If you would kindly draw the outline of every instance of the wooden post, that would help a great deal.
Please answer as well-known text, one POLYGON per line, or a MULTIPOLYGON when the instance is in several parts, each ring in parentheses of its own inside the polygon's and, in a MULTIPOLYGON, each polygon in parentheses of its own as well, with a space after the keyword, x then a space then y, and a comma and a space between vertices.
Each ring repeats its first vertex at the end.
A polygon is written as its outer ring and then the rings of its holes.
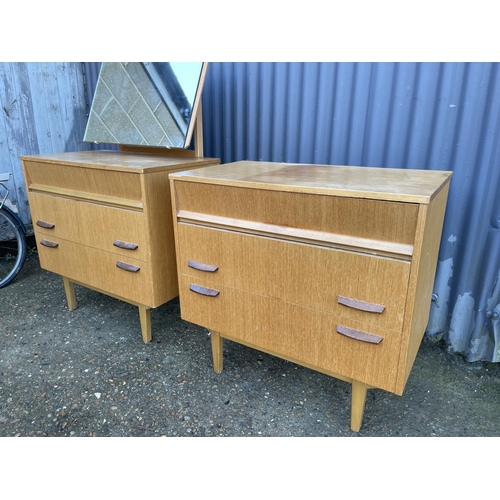
POLYGON ((352 391, 351 414, 351 429, 358 433, 361 427, 366 399, 367 389, 368 388, 367 384, 354 380, 352 382, 352 391))
POLYGON ((68 308, 69 310, 73 310, 77 308, 76 301, 76 296, 75 292, 74 283, 73 282, 69 280, 69 278, 63 276, 63 281, 67 302, 68 308))
POLYGON ((144 343, 148 343, 152 341, 151 318, 151 309, 144 305, 138 305, 141 325, 142 337, 144 343))
POLYGON ((202 158, 204 153, 203 148, 203 135, 202 112, 202 104, 201 97, 198 105, 195 125, 194 134, 194 139, 195 157, 202 158))
POLYGON ((210 331, 211 339, 212 350, 214 369, 215 373, 220 373, 223 368, 223 339, 218 332, 210 331))

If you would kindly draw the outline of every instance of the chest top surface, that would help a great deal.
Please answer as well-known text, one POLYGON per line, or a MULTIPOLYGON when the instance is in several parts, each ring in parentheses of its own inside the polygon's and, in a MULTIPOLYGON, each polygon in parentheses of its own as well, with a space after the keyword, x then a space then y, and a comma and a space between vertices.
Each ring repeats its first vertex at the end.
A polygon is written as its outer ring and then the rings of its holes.
POLYGON ((453 172, 441 171, 327 165, 320 165, 285 163, 250 161, 240 161, 226 164, 199 168, 195 170, 178 172, 170 174, 170 178, 185 181, 260 189, 310 193, 328 195, 429 204, 431 200, 450 179, 453 172))
POLYGON ((108 150, 97 150, 93 151, 85 151, 56 153, 41 155, 21 156, 22 160, 31 162, 57 164, 77 167, 132 172, 139 173, 184 168, 188 168, 211 164, 219 161, 212 158, 200 158, 158 154, 125 152, 108 150))

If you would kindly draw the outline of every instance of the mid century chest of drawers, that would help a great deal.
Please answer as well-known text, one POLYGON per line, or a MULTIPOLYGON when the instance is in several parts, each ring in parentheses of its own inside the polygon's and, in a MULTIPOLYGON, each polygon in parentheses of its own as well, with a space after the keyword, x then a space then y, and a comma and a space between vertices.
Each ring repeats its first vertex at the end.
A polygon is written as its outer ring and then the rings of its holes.
POLYGON ((152 338, 150 318, 150 311, 177 296, 178 292, 169 182, 167 177, 170 172, 219 163, 218 159, 171 156, 167 155, 112 151, 85 151, 81 152, 41 155, 21 157, 41 267, 62 276, 69 309, 76 308, 75 283, 82 285, 131 303, 139 307, 143 341, 148 343, 152 338))
POLYGON ((223 339, 229 339, 352 383, 351 428, 358 432, 361 426, 367 389, 376 388, 402 395, 427 324, 451 172, 338 166, 289 164, 245 161, 170 174, 182 318, 211 330, 214 371, 222 371, 223 339))

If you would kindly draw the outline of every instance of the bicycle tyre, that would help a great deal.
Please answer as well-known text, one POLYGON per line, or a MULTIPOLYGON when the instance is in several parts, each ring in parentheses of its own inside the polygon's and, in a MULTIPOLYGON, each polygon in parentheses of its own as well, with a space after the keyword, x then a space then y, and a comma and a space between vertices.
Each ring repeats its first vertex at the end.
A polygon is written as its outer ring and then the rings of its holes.
POLYGON ((25 263, 27 251, 26 237, 21 222, 5 207, 0 208, 0 288, 5 287, 14 280, 25 263))

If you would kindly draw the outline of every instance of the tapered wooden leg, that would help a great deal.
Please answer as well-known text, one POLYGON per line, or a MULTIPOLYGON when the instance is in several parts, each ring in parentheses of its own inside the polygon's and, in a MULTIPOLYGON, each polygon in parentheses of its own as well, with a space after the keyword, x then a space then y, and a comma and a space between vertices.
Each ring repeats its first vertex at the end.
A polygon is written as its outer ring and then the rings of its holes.
POLYGON ((152 341, 151 320, 151 309, 144 305, 138 305, 139 310, 140 320, 141 325, 142 337, 144 343, 148 343, 152 341))
POLYGON ((212 351, 213 359, 214 370, 217 374, 221 372, 223 368, 223 339, 218 332, 212 331, 210 332, 211 338, 212 351))
POLYGON ((76 296, 75 292, 74 283, 67 278, 68 277, 63 277, 63 282, 67 301, 68 309, 72 310, 76 309, 76 296))
POLYGON ((356 432, 359 431, 361 426, 363 417, 367 391, 368 386, 364 383, 357 381, 353 380, 352 385, 352 392, 351 415, 351 429, 356 432))

